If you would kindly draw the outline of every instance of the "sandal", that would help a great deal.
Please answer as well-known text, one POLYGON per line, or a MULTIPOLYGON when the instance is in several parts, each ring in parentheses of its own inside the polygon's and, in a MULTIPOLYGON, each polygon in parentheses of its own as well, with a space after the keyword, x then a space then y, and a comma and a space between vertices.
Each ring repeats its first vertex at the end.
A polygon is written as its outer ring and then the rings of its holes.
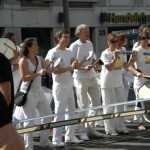
POLYGON ((146 130, 146 129, 143 123, 139 124, 139 125, 138 129, 141 130, 146 130))

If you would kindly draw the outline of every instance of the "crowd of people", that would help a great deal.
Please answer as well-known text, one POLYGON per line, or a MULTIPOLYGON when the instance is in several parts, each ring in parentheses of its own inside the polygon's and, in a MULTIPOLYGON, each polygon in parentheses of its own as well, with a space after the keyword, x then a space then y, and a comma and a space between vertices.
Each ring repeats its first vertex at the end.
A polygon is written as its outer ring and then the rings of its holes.
MULTIPOLYGON (((14 103, 14 95, 17 90, 13 88, 13 80, 10 72, 20 71, 20 77, 22 81, 19 90, 25 93, 32 82, 29 93, 28 94, 26 103, 18 109, 20 109, 24 119, 34 118, 37 114, 37 111, 40 116, 53 114, 49 102, 45 96, 43 90, 42 90, 41 77, 47 73, 52 75, 53 83, 52 90, 55 107, 55 114, 75 110, 75 99, 72 82, 72 78, 73 78, 78 109, 83 109, 96 106, 112 104, 122 102, 126 102, 128 99, 129 87, 128 82, 125 77, 126 72, 130 71, 135 74, 134 81, 134 89, 137 100, 138 98, 138 89, 149 80, 143 77, 143 74, 150 75, 150 67, 149 28, 147 25, 143 25, 139 28, 138 41, 133 48, 133 52, 128 59, 126 54, 120 52, 126 51, 125 47, 126 43, 126 33, 121 33, 117 34, 113 33, 108 33, 107 38, 108 47, 103 51, 100 58, 104 65, 101 65, 98 60, 97 63, 93 63, 98 59, 94 53, 92 42, 90 40, 90 30, 87 24, 82 24, 76 27, 75 34, 78 39, 69 46, 70 38, 70 32, 64 29, 57 31, 55 38, 56 46, 48 51, 45 59, 38 55, 39 46, 36 40, 31 38, 26 38, 20 46, 20 47, 16 45, 16 38, 14 33, 6 33, 3 37, 12 40, 17 47, 17 51, 14 51, 14 59, 9 61, 3 54, 0 53, 0 62, 0 70, 7 67, 9 69, 4 72, 0 71, 0 106, 3 113, 0 117, 0 135, 4 135, 3 131, 7 130, 10 131, 3 140, 0 140, 0 149, 5 150, 23 150, 24 148, 27 150, 33 150, 33 137, 32 133, 28 133, 24 134, 24 146, 12 125, 12 119, 14 103), (99 78, 101 78, 100 83, 98 83, 95 74, 95 67, 101 68, 99 78), (20 63, 10 66, 10 63, 17 59, 20 63), (10 133, 15 137, 10 140, 6 140, 10 133), (56 65, 60 59, 59 65, 56 65), (102 95, 102 103, 100 100, 102 95)), ((70 125, 65 128, 65 143, 82 143, 85 141, 90 140, 90 137, 101 137, 104 135, 95 130, 95 122, 90 122, 86 124, 84 123, 78 125, 78 131, 80 135, 76 136, 76 125, 70 125)), ((52 146, 59 147, 65 146, 62 136, 62 127, 53 129, 52 143, 50 140, 49 135, 50 130, 45 130, 40 132, 40 145, 52 147, 52 146)), ((105 133, 116 137, 119 133, 124 134, 130 133, 126 127, 124 118, 116 118, 114 119, 110 119, 104 120, 105 133)), ((71 119, 78 117, 83 118, 81 117, 97 116, 101 110, 98 109, 91 109, 91 110, 78 113, 79 114, 71 113, 64 115, 59 115, 52 118, 42 119, 40 123, 45 123, 54 122, 71 119)), ((105 107, 103 109, 103 114, 108 114, 126 111, 127 107, 126 105, 119 105, 121 106, 105 107)), ((145 130, 142 116, 136 115, 135 118, 139 123, 139 130, 145 130)), ((28 127, 33 125, 34 121, 23 122, 23 127, 28 127)), ((135 110, 141 109, 141 104, 137 102, 135 110)), ((18 90, 18 86, 15 81, 15 86, 18 90)))

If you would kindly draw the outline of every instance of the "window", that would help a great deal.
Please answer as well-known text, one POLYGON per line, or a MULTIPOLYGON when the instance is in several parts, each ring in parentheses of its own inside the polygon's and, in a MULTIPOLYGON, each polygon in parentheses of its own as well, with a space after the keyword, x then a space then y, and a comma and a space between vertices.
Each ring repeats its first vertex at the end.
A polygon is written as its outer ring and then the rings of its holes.
POLYGON ((48 6, 50 1, 48 0, 21 0, 21 6, 30 6, 39 7, 48 6))
POLYGON ((93 8, 94 7, 94 3, 92 2, 69 2, 69 8, 93 8))

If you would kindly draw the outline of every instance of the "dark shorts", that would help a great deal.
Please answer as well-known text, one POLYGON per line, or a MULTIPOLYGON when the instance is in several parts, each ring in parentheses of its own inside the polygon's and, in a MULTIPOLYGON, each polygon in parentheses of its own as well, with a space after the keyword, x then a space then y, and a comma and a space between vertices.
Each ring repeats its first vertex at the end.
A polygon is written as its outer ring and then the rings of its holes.
POLYGON ((12 122, 11 117, 10 110, 6 102, 4 97, 0 91, 0 127, 2 127, 6 125, 7 124, 11 123, 12 122))

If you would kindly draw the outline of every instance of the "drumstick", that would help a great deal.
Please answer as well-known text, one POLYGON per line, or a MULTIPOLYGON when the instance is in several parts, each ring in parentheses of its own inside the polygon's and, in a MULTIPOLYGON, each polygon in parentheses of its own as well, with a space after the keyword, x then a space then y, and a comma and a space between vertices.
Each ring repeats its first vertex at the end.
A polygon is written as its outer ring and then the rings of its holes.
POLYGON ((101 63, 99 64, 103 65, 104 64, 100 58, 98 58, 92 65, 92 67, 95 65, 101 60, 101 63))
POLYGON ((2 43, 9 48, 14 51, 17 51, 14 49, 10 46, 5 43, 2 43))
POLYGON ((143 73, 142 77, 150 78, 150 76, 148 75, 144 75, 143 73))
POLYGON ((46 70, 49 68, 51 63, 53 63, 53 60, 56 58, 54 57, 51 62, 47 65, 46 70))
POLYGON ((80 49, 80 47, 78 47, 78 49, 76 59, 78 60, 80 49))

